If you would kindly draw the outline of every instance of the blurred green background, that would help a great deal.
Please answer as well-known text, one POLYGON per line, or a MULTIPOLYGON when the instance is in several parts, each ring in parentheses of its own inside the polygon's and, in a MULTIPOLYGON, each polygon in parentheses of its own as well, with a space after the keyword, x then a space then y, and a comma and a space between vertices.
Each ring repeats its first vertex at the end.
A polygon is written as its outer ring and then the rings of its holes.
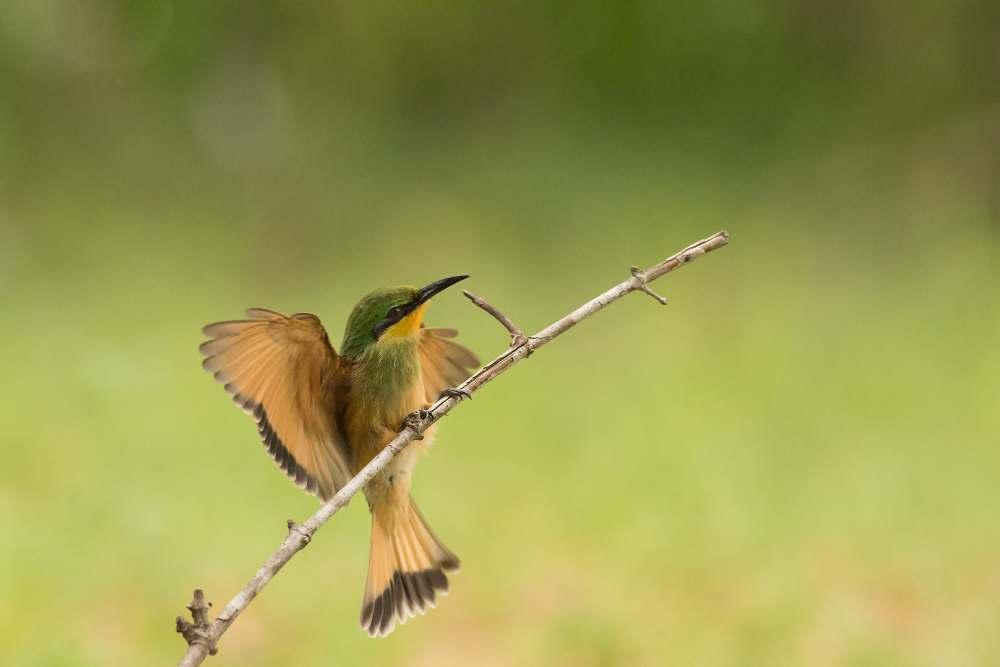
MULTIPOLYGON (((42 1, 0 3, 0 284, 1 288, 0 663, 31 666, 173 664, 185 649, 172 624, 197 585, 219 606, 237 591, 284 536, 286 518, 303 519, 317 507, 269 462, 250 422, 199 367, 200 325, 258 306, 319 313, 337 341, 353 301, 373 287, 471 273, 469 285, 534 331, 622 278, 721 228, 733 233, 733 245, 657 283, 670 307, 633 295, 535 355, 446 419, 434 450, 417 473, 415 495, 438 533, 464 561, 439 609, 374 642, 356 626, 368 549, 368 514, 359 500, 327 526, 226 635, 212 665, 1000 665, 1000 381, 1000 5, 992 0, 929 2, 238 3, 42 1)), ((500 327, 452 291, 435 300, 428 322, 460 328, 463 340, 488 360, 506 345, 500 327)))

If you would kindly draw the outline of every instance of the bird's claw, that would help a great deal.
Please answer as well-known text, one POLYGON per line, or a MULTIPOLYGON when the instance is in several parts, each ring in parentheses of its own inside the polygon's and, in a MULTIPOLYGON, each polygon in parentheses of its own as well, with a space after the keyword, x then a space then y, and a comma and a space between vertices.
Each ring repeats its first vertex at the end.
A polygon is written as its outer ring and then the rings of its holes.
POLYGON ((449 397, 450 398, 467 399, 472 400, 472 395, 469 391, 459 388, 446 388, 440 393, 439 398, 449 397))
POLYGON ((423 440, 423 430, 427 421, 433 417, 433 413, 425 409, 419 409, 409 414, 404 420, 403 428, 409 429, 415 433, 415 439, 419 440, 423 440))

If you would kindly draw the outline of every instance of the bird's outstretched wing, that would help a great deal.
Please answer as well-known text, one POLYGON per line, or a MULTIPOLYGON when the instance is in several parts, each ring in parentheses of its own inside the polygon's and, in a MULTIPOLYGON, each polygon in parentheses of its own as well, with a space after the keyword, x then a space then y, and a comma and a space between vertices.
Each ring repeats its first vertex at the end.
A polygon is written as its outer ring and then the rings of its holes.
POLYGON ((425 400, 430 403, 436 401, 443 390, 453 387, 467 379, 480 364, 479 358, 467 348, 452 340, 458 333, 455 329, 435 328, 423 328, 420 333, 419 352, 425 392, 425 400))
POLYGON ((320 321, 314 314, 302 313, 287 316, 265 309, 248 309, 246 320, 225 321, 207 325, 202 332, 211 339, 199 346, 204 358, 203 367, 225 386, 236 404, 255 418, 260 436, 268 451, 282 469, 301 487, 325 500, 329 498, 351 478, 350 457, 336 421, 340 361, 320 321))

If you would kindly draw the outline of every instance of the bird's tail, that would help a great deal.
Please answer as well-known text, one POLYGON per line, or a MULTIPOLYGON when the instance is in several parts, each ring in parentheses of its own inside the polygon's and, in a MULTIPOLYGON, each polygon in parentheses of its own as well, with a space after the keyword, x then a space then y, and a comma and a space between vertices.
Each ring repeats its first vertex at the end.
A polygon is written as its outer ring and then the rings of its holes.
POLYGON ((447 594, 449 584, 446 573, 458 571, 459 559, 435 536, 411 498, 401 505, 386 502, 374 504, 372 515, 373 519, 369 567, 360 620, 361 625, 372 637, 388 635, 398 622, 402 623, 418 613, 423 614, 428 607, 434 607, 436 594, 447 594))

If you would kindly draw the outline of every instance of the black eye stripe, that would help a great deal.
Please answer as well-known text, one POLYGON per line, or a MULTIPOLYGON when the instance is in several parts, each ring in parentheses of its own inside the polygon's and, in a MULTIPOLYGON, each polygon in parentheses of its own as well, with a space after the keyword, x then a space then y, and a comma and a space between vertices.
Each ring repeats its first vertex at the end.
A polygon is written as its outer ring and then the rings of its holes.
POLYGON ((374 328, 372 332, 375 339, 379 339, 383 332, 391 326, 400 321, 413 310, 413 305, 408 303, 391 307, 386 312, 385 316, 374 328))

